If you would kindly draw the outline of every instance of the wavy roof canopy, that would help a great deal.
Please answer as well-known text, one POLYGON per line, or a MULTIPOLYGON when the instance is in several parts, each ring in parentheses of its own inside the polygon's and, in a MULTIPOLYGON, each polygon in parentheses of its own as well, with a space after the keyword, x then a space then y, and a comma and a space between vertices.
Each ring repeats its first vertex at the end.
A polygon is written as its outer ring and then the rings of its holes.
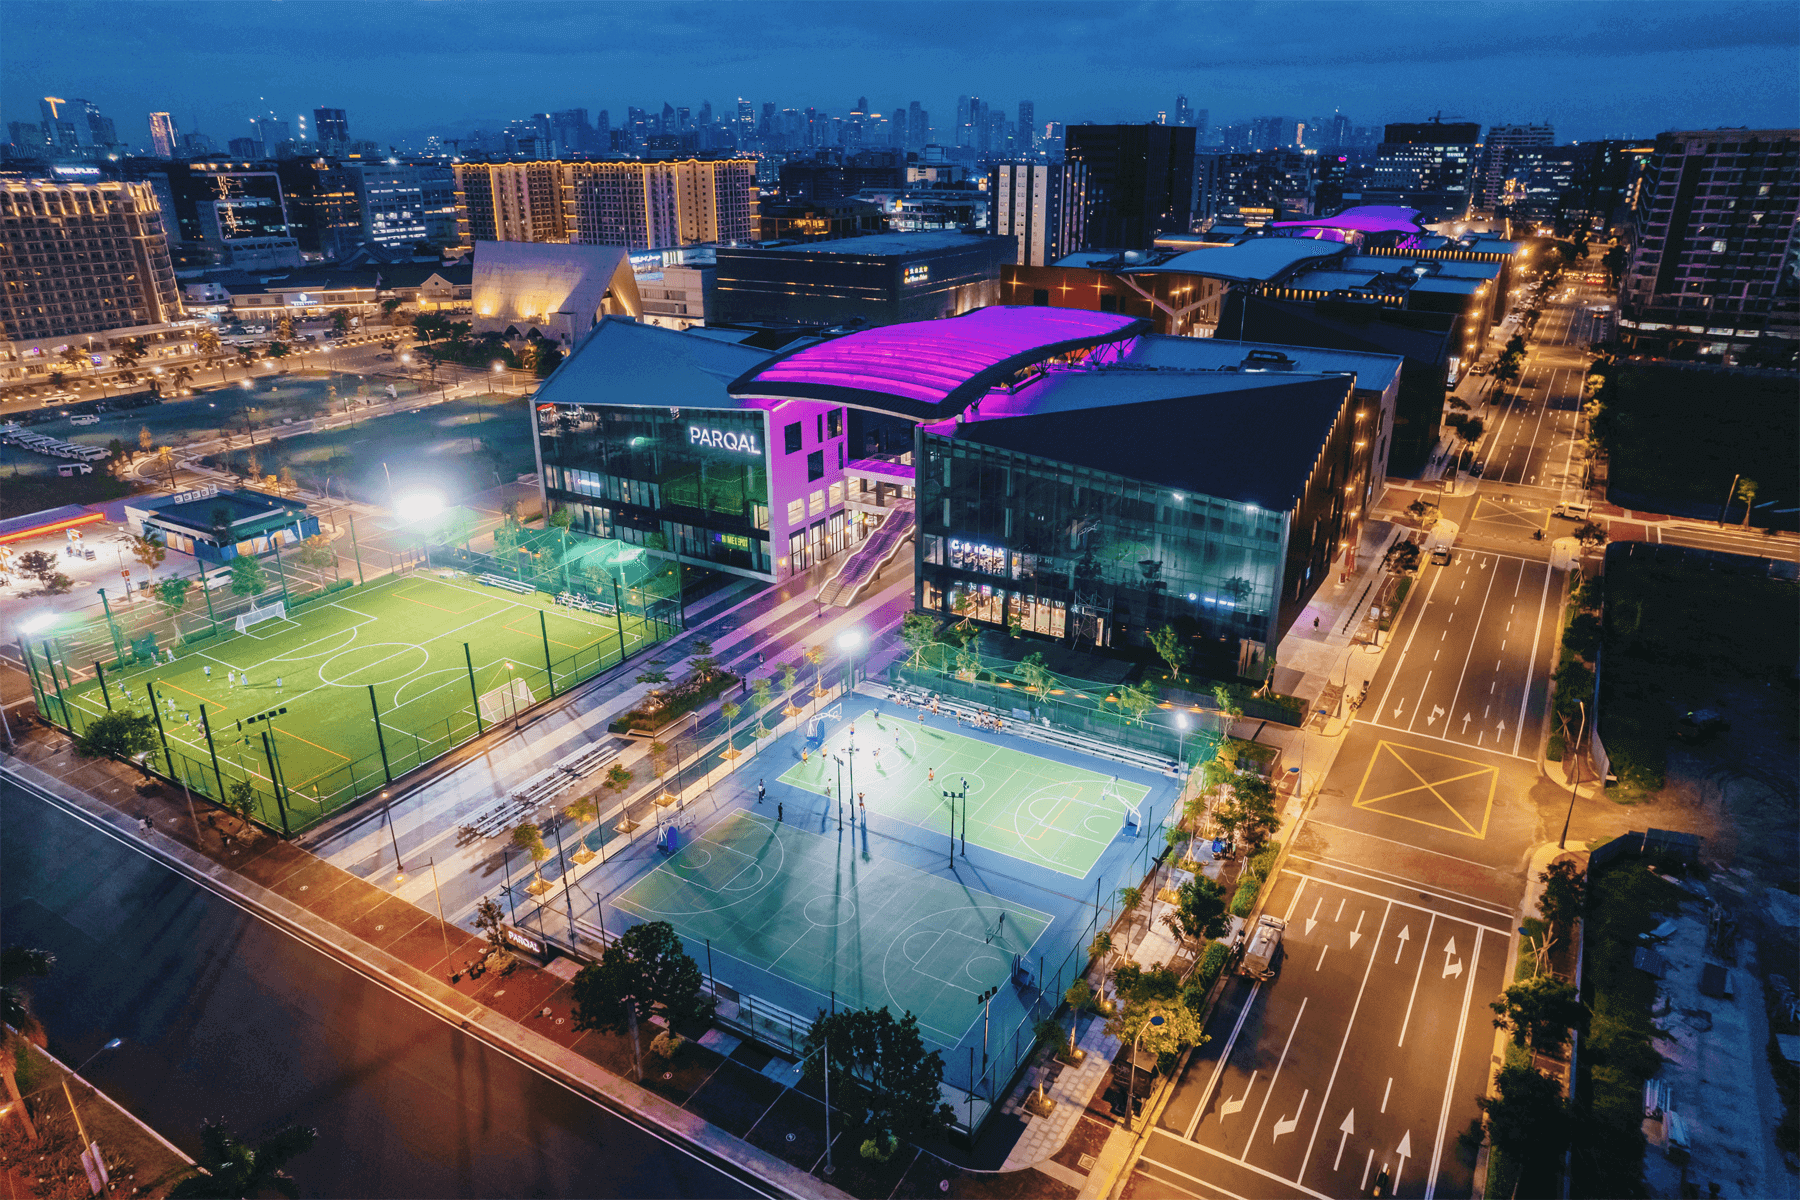
POLYGON ((1275 222, 1274 228, 1294 228, 1317 227, 1367 233, 1391 232, 1419 234, 1425 232, 1419 221, 1419 210, 1396 206, 1371 206, 1351 207, 1333 216, 1299 221, 1275 222))
POLYGON ((733 396, 819 399, 879 409, 928 420, 962 409, 1022 368, 1061 353, 1123 340, 1149 331, 1149 322, 1130 316, 1060 308, 995 306, 978 309, 958 317, 880 327, 811 345, 749 371, 729 385, 733 396))

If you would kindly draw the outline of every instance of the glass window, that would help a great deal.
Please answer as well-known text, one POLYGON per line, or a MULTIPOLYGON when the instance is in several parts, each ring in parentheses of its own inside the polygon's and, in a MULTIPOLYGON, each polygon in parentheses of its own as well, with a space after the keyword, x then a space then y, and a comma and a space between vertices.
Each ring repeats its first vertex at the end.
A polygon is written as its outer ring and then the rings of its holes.
POLYGON ((810 493, 809 502, 809 511, 813 516, 824 512, 826 505, 825 500, 826 494, 824 490, 816 490, 810 493))
POLYGON ((794 422, 784 427, 785 452, 789 454, 799 452, 803 447, 803 440, 802 423, 794 422))
POLYGON ((825 471, 824 454, 823 450, 811 452, 808 456, 807 462, 808 482, 815 481, 823 478, 825 471))
POLYGON ((844 503, 844 484, 840 481, 831 483, 828 488, 828 504, 834 507, 844 503))
POLYGON ((827 426, 829 437, 836 438, 842 435, 844 428, 844 410, 840 408, 831 410, 827 415, 827 426))
POLYGON ((804 520, 806 515, 804 500, 798 498, 789 502, 787 509, 787 522, 790 526, 798 524, 804 520))

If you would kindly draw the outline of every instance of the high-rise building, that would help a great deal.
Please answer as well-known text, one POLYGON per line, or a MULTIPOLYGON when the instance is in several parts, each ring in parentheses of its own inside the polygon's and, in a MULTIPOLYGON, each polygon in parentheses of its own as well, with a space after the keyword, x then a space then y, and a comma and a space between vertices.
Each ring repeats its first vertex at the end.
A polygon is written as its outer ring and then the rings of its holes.
POLYGON ((1791 362, 1800 340, 1800 287, 1796 286, 1793 243, 1800 206, 1800 129, 1715 129, 1661 133, 1645 169, 1636 203, 1636 242, 1620 291, 1620 336, 1638 351, 1679 356, 1755 353, 1760 361, 1791 362))
POLYGON ((166 159, 174 158, 177 148, 176 132, 171 114, 166 112, 154 112, 149 114, 149 125, 153 151, 156 157, 166 159))
POLYGON ((1193 112, 1189 106, 1186 95, 1177 94, 1174 112, 1175 116, 1175 125, 1183 127, 1193 126, 1193 112))
POLYGON ((1017 265, 1047 266, 1083 246, 1086 169, 1081 162, 1050 164, 1025 162, 1000 164, 990 172, 989 193, 992 209, 988 232, 1014 238, 1018 247, 1017 265))
POLYGON ((1021 100, 1018 105, 1018 116, 1016 128, 1017 152, 1025 156, 1034 156, 1037 151, 1037 144, 1034 101, 1029 100, 1021 100))
POLYGON ((331 146, 347 145, 349 141, 347 116, 344 109, 322 107, 313 109, 313 138, 322 145, 331 146))
POLYGON ((608 110, 602 109, 596 113, 594 127, 595 149, 599 152, 604 153, 610 149, 611 128, 608 110))
POLYGON ((566 237, 537 239, 520 238, 476 240, 564 240, 579 244, 648 249, 711 243, 749 242, 756 239, 756 159, 737 158, 658 161, 611 161, 562 164, 566 237))
POLYGON ((1508 180, 1512 175, 1512 151, 1525 147, 1549 147, 1555 144, 1553 127, 1548 123, 1541 125, 1491 125, 1482 148, 1479 172, 1479 187, 1472 200, 1473 208, 1492 213, 1501 206, 1506 197, 1508 180))
POLYGON ((955 145, 969 145, 972 141, 971 116, 973 105, 972 98, 967 95, 958 95, 957 103, 956 127, 953 140, 955 145))
POLYGON ((383 247, 408 246, 421 242, 440 244, 454 243, 456 235, 455 208, 455 174, 450 168, 402 163, 374 162, 357 166, 357 193, 362 239, 383 247), (447 206, 449 220, 444 219, 447 206))
POLYGON ((912 150, 921 149, 931 141, 928 113, 916 99, 908 104, 907 122, 906 148, 912 150))
POLYGON ((1436 121, 1388 124, 1377 151, 1374 184, 1377 190, 1394 193, 1406 205, 1420 209, 1427 221, 1465 215, 1470 207, 1472 186, 1480 147, 1480 127, 1477 123, 1436 121))
POLYGON ((5 220, 8 253, 0 261, 0 329, 11 343, 98 333, 114 329, 166 324, 183 316, 163 219, 150 183, 77 184, 11 180, 0 183, 0 217, 5 220))
POLYGON ((255 131, 255 140, 260 144, 260 157, 273 157, 283 142, 291 140, 291 128, 290 123, 271 114, 265 117, 251 118, 251 123, 255 131))
POLYGON ((565 164, 552 160, 508 163, 458 163, 453 166, 456 178, 459 245, 468 249, 479 241, 568 242, 564 209, 565 164))
POLYGON ((302 252, 333 260, 345 257, 362 241, 362 224, 354 172, 336 159, 314 154, 287 158, 278 162, 275 168, 286 204, 289 232, 302 252))
POLYGON ((1080 125, 1067 128, 1065 154, 1068 161, 1085 164, 1087 200, 1083 248, 1147 249, 1159 232, 1188 232, 1191 217, 1195 144, 1195 129, 1144 123, 1140 125, 1080 125))
POLYGON ((98 107, 88 100, 76 98, 43 97, 39 104, 46 144, 60 151, 73 151, 114 145, 118 142, 114 122, 102 114, 98 107))
POLYGON ((550 140, 558 154, 578 154, 586 152, 589 148, 588 142, 591 132, 586 108, 575 108, 554 113, 549 115, 549 128, 550 140))

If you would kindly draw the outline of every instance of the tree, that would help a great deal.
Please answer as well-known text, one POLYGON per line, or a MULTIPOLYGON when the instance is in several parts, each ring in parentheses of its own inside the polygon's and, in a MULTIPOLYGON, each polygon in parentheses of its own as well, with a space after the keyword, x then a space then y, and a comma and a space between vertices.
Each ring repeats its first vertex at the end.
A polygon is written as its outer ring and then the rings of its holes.
POLYGON ((1517 1160, 1553 1161, 1561 1152, 1567 1136, 1567 1117, 1560 1085, 1557 1080, 1525 1064, 1504 1066, 1496 1080, 1496 1096, 1478 1098, 1492 1143, 1506 1155, 1517 1160))
POLYGON ((88 352, 81 347, 70 344, 66 346, 59 352, 59 356, 73 367, 88 369, 92 369, 92 361, 88 352))
POLYGON ((690 660, 690 665, 703 681, 710 681, 718 669, 718 660, 714 655, 714 649, 710 640, 703 638, 697 638, 692 645, 693 656, 690 660))
POLYGON ((331 311, 330 316, 334 332, 341 337, 349 331, 351 324, 351 316, 348 310, 340 307, 331 311))
POLYGON ((1228 731, 1232 723, 1243 717, 1243 690, 1240 685, 1226 684, 1217 684, 1213 690, 1218 708, 1225 722, 1225 727, 1228 731))
POLYGON ((1156 685, 1148 680, 1139 684, 1122 686, 1119 690, 1119 702, 1121 711, 1133 720, 1141 721, 1144 714, 1155 704, 1156 685))
POLYGON ((552 344, 540 343, 537 348, 532 366, 535 375, 541 379, 551 375, 564 357, 562 350, 552 344))
POLYGON ((336 557, 329 538, 322 533, 309 536, 301 542, 297 554, 301 563, 312 568, 319 569, 334 563, 336 557))
POLYGON ((1746 477, 1742 477, 1737 480, 1733 495, 1733 500, 1741 500, 1745 506, 1743 526, 1746 530, 1749 526, 1754 500, 1759 490, 1759 485, 1757 481, 1746 477))
POLYGON ((1168 667, 1172 682, 1179 683, 1182 666, 1189 660, 1189 648, 1181 643, 1179 636, 1172 626, 1166 624, 1150 634, 1150 641, 1153 649, 1168 667))
POLYGON ((1516 1045, 1528 1046, 1541 1054, 1557 1054, 1566 1043, 1569 1029, 1585 1030, 1589 1014, 1574 987, 1568 982, 1550 975, 1539 975, 1513 983, 1503 992, 1501 1000, 1493 1002, 1489 1007, 1498 1014, 1494 1026, 1509 1031, 1516 1045))
POLYGON ((1616 289, 1618 286, 1629 257, 1628 253, 1622 244, 1615 244, 1608 249, 1602 260, 1603 265, 1608 275, 1611 286, 1616 289))
MULTIPOLYGON (((925 653, 937 643, 937 622, 930 614, 915 610, 906 613, 903 617, 901 631, 902 639, 909 649, 908 666, 925 666, 925 653)), ((822 646, 819 650, 822 659, 822 646)))
POLYGON ((728 699, 720 704, 720 713, 726 717, 728 724, 727 755, 734 757, 738 754, 732 741, 735 717, 741 713, 741 706, 728 699))
POLYGON ((201 1200, 259 1196, 271 1190, 291 1199, 302 1195, 298 1184, 286 1171, 287 1164, 314 1145, 317 1129, 289 1124, 252 1146, 232 1134, 222 1120, 203 1124, 200 1155, 197 1160, 196 1173, 181 1180, 167 1194, 178 1200, 201 1200))
POLYGON ((509 950, 505 926, 506 922, 505 912, 495 899, 484 897, 476 904, 475 925, 483 932, 488 942, 490 954, 505 955, 509 950))
POLYGON ((16 569, 21 573, 42 583, 47 584, 58 569, 58 563, 55 557, 45 551, 29 551, 18 556, 15 562, 16 569))
POLYGON ((817 644, 807 648, 804 652, 803 657, 808 664, 815 666, 815 683, 814 692, 815 696, 823 694, 824 690, 822 686, 822 663, 826 652, 824 644, 817 644))
POLYGON ((1122 910, 1128 912, 1135 910, 1141 902, 1143 894, 1142 889, 1137 886, 1125 886, 1116 890, 1122 910))
POLYGON ((1178 1052, 1183 1046, 1203 1044, 1207 1040, 1197 1015, 1181 1002, 1181 980, 1166 964, 1144 969, 1130 962, 1117 967, 1112 976, 1115 991, 1122 1002, 1118 1012, 1107 1021, 1107 1032, 1121 1041, 1160 1056, 1178 1052), (1160 1015, 1163 1021, 1152 1025, 1151 1018, 1160 1015))
POLYGON ((275 326, 275 335, 280 341, 291 342, 294 336, 294 325, 290 315, 283 313, 277 320, 275 326))
POLYGON ((125 759, 153 750, 158 743, 155 721, 151 715, 115 709, 93 719, 76 739, 74 747, 78 755, 89 758, 110 756, 125 759))
POLYGON ((270 341, 263 352, 271 359, 280 359, 289 355, 290 351, 288 343, 280 340, 270 341))
POLYGON ((620 1033, 628 1029, 634 1016, 641 1021, 660 1012, 672 1027, 709 1017, 714 1001, 702 993, 702 975, 696 963, 684 950, 680 939, 668 921, 643 923, 628 930, 604 950, 600 961, 582 969, 572 984, 575 1029, 620 1033))
POLYGON ((166 557, 167 547, 153 529, 141 536, 133 535, 131 539, 131 548, 134 558, 145 566, 147 572, 152 571, 163 563, 166 557))
POLYGON ((1241 835, 1250 846, 1260 845, 1279 825, 1279 816, 1274 804, 1274 788, 1261 776, 1232 773, 1227 788, 1227 795, 1214 807, 1214 821, 1229 836, 1241 835))
POLYGON ((1472 445, 1479 441, 1485 433, 1485 423, 1480 417, 1471 417, 1459 427, 1459 436, 1465 443, 1472 445))
POLYGON ((391 298, 381 302, 381 307, 384 314, 392 318, 395 313, 401 306, 403 302, 397 298, 391 298))
POLYGON ((145 425, 140 427, 137 441, 139 453, 148 454, 154 451, 156 443, 151 431, 145 425))
POLYGON ((1015 671, 1024 682, 1028 691, 1041 696, 1047 695, 1051 685, 1055 682, 1055 677, 1047 667, 1044 655, 1040 652, 1034 652, 1022 659, 1015 671))
POLYGON ((156 585, 156 596, 161 603, 170 609, 174 616, 176 631, 179 635, 179 616, 186 604, 193 581, 183 577, 171 577, 156 585))
POLYGON ((0 1020, 35 1041, 41 1036, 41 1026, 31 1010, 29 997, 24 987, 26 980, 46 977, 55 965, 55 957, 51 952, 12 944, 0 952, 0 1020))
POLYGON ((234 595, 250 597, 260 595, 267 587, 266 575, 259 560, 254 555, 240 554, 230 560, 229 567, 231 579, 230 589, 234 595))
POLYGON ((1190 939, 1216 938, 1222 936, 1228 925, 1228 900, 1217 884, 1203 876, 1195 876, 1177 890, 1177 902, 1172 911, 1164 915, 1164 922, 1181 936, 1190 939))
POLYGON ((222 340, 217 330, 209 325, 197 330, 195 345, 196 349, 202 357, 210 361, 217 358, 221 376, 221 384, 226 381, 223 359, 218 357, 222 354, 223 346, 222 340))
POLYGON ((1581 910, 1585 893, 1584 874, 1574 861, 1562 860, 1553 863, 1537 877, 1544 888, 1537 902, 1537 909, 1546 922, 1566 935, 1581 910))
POLYGON ((253 814, 257 806, 257 797, 253 786, 247 778, 234 781, 226 790, 226 794, 222 802, 225 807, 239 817, 246 827, 250 827, 253 814))
POLYGON ((511 844, 526 853, 531 859, 537 881, 541 882, 541 865, 549 856, 549 852, 543 841, 540 828, 534 822, 525 822, 516 827, 511 833, 511 844))
POLYGON ((845 1116, 848 1141, 864 1144, 863 1156, 884 1160, 903 1141, 916 1141, 951 1128, 955 1116, 940 1094, 945 1064, 939 1051, 927 1052, 914 1013, 906 1012, 896 1019, 886 1006, 879 1009, 845 1009, 832 1014, 820 1013, 807 1033, 803 1074, 813 1081, 825 1080, 828 1054, 832 1103, 845 1116))

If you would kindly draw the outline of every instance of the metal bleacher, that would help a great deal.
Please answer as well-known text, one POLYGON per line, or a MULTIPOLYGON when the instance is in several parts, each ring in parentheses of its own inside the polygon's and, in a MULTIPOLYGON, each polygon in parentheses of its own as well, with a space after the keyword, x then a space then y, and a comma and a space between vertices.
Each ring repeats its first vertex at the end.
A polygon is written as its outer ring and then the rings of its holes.
POLYGON ((496 836, 528 820, 535 811, 583 778, 604 767, 618 758, 624 747, 617 738, 586 745, 560 759, 552 766, 530 777, 505 799, 489 804, 460 825, 459 830, 465 842, 496 836))
POLYGON ((522 594, 530 593, 536 590, 532 585, 490 573, 484 573, 477 576, 477 581, 485 585, 496 587, 522 594))

